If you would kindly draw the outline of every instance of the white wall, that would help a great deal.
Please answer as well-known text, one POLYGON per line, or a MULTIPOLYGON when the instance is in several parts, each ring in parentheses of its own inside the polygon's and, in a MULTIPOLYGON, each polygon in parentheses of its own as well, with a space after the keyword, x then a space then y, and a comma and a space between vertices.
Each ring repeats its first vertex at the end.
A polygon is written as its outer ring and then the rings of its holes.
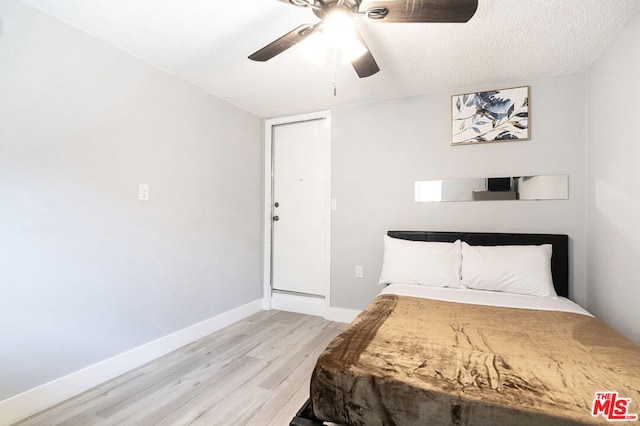
POLYGON ((0 400, 261 297, 261 273, 262 125, 261 120, 131 56, 28 7, 18 1, 0 1, 0 400), (137 201, 138 183, 150 184, 150 201, 137 201))
POLYGON ((640 95, 640 15, 636 15, 622 30, 588 71, 588 196, 588 306, 593 313, 640 345, 640 134, 636 117, 640 95))
MULTIPOLYGON (((571 294, 581 305, 586 303, 586 254, 585 149, 585 74, 574 74, 520 83, 530 85, 531 109, 531 140, 527 141, 469 146, 450 146, 450 92, 342 108, 332 110, 332 197, 337 199, 337 209, 332 216, 332 306, 362 310, 380 290, 377 281, 380 272, 383 247, 383 235, 390 229, 413 230, 565 233, 570 236, 573 255, 571 294), (478 177, 532 175, 537 174, 569 174, 571 199, 559 201, 509 201, 414 203, 414 181, 421 180, 478 177), (363 265, 365 277, 361 280, 354 277, 354 265, 363 265)), ((477 90, 518 86, 514 82, 470 89, 477 90)))

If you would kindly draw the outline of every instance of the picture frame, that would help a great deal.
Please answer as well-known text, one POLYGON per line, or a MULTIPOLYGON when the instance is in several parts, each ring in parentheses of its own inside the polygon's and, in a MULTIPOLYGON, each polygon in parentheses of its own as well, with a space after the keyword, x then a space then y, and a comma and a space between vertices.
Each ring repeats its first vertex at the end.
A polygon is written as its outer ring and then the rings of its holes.
POLYGON ((455 95, 451 96, 451 146, 488 143, 521 141, 530 139, 529 114, 529 86, 522 86, 513 88, 501 89, 455 95))

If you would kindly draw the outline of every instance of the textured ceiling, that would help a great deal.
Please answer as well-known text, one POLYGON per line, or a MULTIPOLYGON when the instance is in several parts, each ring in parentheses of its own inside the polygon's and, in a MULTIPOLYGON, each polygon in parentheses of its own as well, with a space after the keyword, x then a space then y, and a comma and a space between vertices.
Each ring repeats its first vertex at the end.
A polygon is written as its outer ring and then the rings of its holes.
POLYGON ((415 24, 375 23, 363 18, 354 19, 381 69, 379 73, 360 80, 350 65, 336 64, 316 65, 301 53, 302 43, 264 63, 249 61, 247 56, 300 24, 317 22, 311 11, 273 0, 23 0, 24 2, 190 82, 203 89, 261 117, 273 117, 327 109, 331 107, 475 86, 482 87, 494 82, 501 83, 585 70, 621 28, 640 8, 640 0, 480 0, 476 15, 467 24, 415 24))

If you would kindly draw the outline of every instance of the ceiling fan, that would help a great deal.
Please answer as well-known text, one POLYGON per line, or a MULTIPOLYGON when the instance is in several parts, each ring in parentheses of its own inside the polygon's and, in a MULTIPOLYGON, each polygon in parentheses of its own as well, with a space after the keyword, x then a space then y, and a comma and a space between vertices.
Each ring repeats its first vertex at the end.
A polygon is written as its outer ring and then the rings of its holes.
MULTIPOLYGON (((467 22, 476 11, 479 0, 330 0, 278 0, 289 4, 305 8, 310 8, 320 21, 314 24, 303 24, 257 51, 249 56, 251 60, 265 62, 302 41, 319 32, 326 33, 331 25, 330 22, 334 16, 359 17, 365 17, 372 22, 389 23, 456 23, 467 22)), ((361 46, 360 56, 350 62, 360 78, 371 76, 380 70, 374 58, 363 39, 354 27, 351 34, 361 46)))

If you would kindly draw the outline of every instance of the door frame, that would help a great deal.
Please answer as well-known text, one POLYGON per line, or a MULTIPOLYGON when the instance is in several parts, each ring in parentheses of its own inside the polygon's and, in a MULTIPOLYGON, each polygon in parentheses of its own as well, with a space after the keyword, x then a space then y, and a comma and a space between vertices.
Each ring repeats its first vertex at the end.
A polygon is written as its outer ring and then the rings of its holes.
POLYGON ((275 308, 322 316, 326 316, 329 311, 330 301, 331 214, 331 112, 326 110, 318 112, 289 116, 265 120, 264 135, 264 196, 263 235, 263 309, 268 310, 274 308, 273 291, 271 286, 272 244, 272 232, 273 180, 273 165, 272 161, 273 145, 273 127, 278 125, 315 120, 325 120, 329 129, 329 145, 325 162, 326 166, 327 186, 325 198, 326 220, 325 230, 326 234, 326 245, 325 249, 327 254, 324 269, 325 295, 322 309, 318 310, 318 300, 306 296, 291 294, 284 294, 284 299, 280 299, 275 308))

